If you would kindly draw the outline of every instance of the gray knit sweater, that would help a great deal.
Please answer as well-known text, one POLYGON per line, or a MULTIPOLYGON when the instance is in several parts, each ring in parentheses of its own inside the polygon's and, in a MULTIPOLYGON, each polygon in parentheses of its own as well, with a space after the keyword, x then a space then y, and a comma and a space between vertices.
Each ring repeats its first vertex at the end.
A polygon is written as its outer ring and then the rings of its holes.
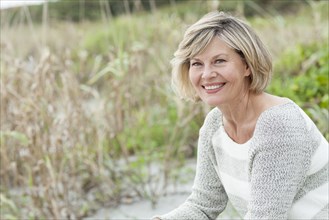
POLYGON ((246 144, 237 144, 227 135, 223 127, 221 112, 216 108, 209 112, 201 129, 199 136, 196 174, 191 194, 183 204, 169 213, 158 217, 162 219, 198 219, 215 219, 225 208, 229 199, 242 218, 251 219, 328 219, 328 143, 314 124, 296 104, 291 102, 272 107, 262 113, 257 122, 253 137, 246 144))

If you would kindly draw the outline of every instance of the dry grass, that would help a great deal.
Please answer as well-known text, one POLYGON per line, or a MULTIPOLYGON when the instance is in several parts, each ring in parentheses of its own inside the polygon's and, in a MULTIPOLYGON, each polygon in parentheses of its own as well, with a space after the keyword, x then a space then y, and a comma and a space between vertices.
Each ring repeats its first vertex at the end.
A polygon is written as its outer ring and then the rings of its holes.
MULTIPOLYGON (((168 60, 162 57, 166 53, 171 53, 170 48, 160 53, 152 48, 135 41, 129 42, 121 48, 111 46, 106 54, 98 54, 81 47, 84 42, 84 35, 93 35, 84 28, 98 29, 87 23, 74 26, 70 23, 61 23, 49 28, 46 47, 43 43, 42 27, 19 26, 17 29, 4 27, 1 39, 1 207, 1 218, 9 219, 32 218, 79 219, 95 210, 100 204, 115 205, 127 198, 143 197, 155 202, 157 197, 164 191, 173 174, 174 168, 183 164, 172 155, 184 155, 185 147, 176 145, 193 143, 196 138, 187 139, 196 132, 189 133, 192 128, 176 132, 196 120, 194 116, 202 111, 201 105, 185 116, 190 105, 184 105, 176 99, 170 91, 170 78, 168 60), (165 117, 170 114, 182 122, 168 121, 165 117), (156 161, 162 161, 156 171, 152 165, 156 161), (28 34, 33 34, 28 38, 20 38, 28 34), (152 138, 152 129, 157 132, 152 138), (161 139, 155 143, 152 139, 161 139)), ((122 18, 125 26, 134 18, 122 18)), ((135 28, 132 24, 127 28, 135 28)), ((144 25, 139 21, 138 26, 144 25)))

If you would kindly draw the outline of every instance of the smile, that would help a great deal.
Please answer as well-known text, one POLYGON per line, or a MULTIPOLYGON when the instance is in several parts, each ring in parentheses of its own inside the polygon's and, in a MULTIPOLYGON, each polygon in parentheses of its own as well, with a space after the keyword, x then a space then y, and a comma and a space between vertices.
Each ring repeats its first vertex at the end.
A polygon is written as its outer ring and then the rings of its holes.
POLYGON ((218 84, 206 85, 202 86, 205 90, 209 91, 213 91, 216 90, 216 91, 223 87, 225 84, 226 83, 220 83, 218 84))

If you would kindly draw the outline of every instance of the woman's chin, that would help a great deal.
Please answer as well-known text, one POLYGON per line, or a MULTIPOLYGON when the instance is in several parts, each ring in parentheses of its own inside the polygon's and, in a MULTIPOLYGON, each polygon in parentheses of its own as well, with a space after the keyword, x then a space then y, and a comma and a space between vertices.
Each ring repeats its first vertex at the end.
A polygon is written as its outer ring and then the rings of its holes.
POLYGON ((204 103, 208 105, 213 107, 221 105, 223 102, 223 100, 218 97, 203 97, 201 98, 204 103))

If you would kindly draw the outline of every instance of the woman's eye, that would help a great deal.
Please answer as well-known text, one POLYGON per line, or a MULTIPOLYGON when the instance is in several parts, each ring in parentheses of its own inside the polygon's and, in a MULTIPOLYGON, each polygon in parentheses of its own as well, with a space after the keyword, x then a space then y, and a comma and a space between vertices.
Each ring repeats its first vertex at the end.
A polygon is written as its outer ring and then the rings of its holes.
POLYGON ((192 61, 191 66, 201 66, 201 63, 199 62, 193 62, 192 61))
POLYGON ((226 61, 222 59, 218 59, 214 61, 216 62, 214 63, 219 64, 224 62, 226 61))

